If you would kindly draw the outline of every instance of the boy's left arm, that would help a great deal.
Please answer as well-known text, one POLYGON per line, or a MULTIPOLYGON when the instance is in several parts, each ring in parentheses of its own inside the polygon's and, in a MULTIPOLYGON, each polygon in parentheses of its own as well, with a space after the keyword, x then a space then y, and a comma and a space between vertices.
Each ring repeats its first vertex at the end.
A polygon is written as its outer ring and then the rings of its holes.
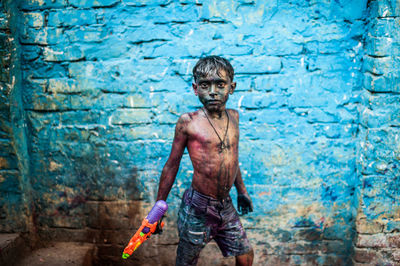
POLYGON ((234 184, 237 190, 238 196, 237 198, 238 210, 241 215, 243 215, 253 211, 253 205, 250 196, 249 196, 243 181, 240 169, 238 165, 238 170, 236 178, 234 184))

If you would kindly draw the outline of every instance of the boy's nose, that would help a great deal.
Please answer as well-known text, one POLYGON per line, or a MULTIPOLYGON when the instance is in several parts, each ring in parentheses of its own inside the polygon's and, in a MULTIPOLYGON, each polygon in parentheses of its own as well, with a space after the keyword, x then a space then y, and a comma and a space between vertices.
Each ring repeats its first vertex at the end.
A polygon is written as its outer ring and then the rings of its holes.
POLYGON ((213 84, 211 84, 209 94, 212 95, 216 95, 217 94, 216 91, 216 86, 213 84))

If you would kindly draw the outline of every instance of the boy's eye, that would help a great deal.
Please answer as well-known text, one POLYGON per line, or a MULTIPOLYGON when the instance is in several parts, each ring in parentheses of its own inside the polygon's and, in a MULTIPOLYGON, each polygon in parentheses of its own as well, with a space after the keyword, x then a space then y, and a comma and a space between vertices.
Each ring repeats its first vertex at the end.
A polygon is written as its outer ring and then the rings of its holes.
POLYGON ((218 84, 219 89, 220 88, 224 88, 225 87, 225 83, 221 83, 223 82, 219 83, 218 84))
POLYGON ((200 86, 202 88, 208 88, 208 84, 206 83, 201 83, 200 86))

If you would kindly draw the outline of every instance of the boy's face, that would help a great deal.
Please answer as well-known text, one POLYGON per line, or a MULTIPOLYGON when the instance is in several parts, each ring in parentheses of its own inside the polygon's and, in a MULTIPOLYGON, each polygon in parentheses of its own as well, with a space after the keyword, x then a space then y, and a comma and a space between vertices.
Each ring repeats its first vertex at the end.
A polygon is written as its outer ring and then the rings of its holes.
POLYGON ((236 82, 232 82, 223 69, 219 70, 219 75, 215 74, 211 74, 205 77, 200 77, 196 82, 192 84, 194 91, 195 95, 199 97, 199 99, 206 109, 211 112, 220 111, 224 111, 226 103, 229 97, 229 94, 233 93, 236 86, 236 82))

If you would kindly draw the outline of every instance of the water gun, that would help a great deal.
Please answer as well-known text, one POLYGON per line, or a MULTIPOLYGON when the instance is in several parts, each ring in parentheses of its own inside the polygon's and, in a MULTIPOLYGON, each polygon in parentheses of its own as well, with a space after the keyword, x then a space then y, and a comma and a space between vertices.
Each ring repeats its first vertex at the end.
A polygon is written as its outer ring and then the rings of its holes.
MULTIPOLYGON (((162 217, 167 210, 168 206, 166 202, 162 200, 156 201, 156 203, 143 221, 141 226, 130 240, 128 244, 125 248, 122 255, 122 259, 127 259, 140 245, 150 237, 150 235, 154 233, 157 227, 158 222, 162 217)), ((164 225, 164 221, 160 223, 161 229, 164 225)))

